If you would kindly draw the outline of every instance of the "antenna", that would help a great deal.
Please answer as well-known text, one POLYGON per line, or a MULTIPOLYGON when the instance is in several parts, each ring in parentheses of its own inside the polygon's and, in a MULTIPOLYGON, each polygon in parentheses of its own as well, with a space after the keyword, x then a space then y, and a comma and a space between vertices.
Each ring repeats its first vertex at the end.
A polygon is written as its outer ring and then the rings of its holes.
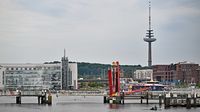
POLYGON ((151 30, 151 1, 149 0, 149 30, 151 30))
POLYGON ((151 1, 149 0, 149 29, 148 29, 146 34, 147 34, 145 39, 144 37, 144 41, 147 42, 148 42, 148 66, 151 67, 152 65, 152 54, 151 43, 157 40, 155 39, 157 38, 152 38, 154 37, 153 32, 153 30, 151 28, 151 1))
POLYGON ((64 48, 64 59, 65 57, 66 52, 64 48))

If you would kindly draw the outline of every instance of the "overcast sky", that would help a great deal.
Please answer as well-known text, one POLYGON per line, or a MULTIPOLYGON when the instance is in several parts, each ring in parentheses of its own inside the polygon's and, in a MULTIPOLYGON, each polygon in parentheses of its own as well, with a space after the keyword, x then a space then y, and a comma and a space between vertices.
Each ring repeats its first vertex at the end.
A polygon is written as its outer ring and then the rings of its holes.
MULTIPOLYGON (((70 61, 105 63, 110 64, 112 61, 119 60, 121 64, 140 64, 143 66, 147 65, 147 43, 143 41, 146 31, 148 28, 148 0, 0 0, 0 63, 41 63, 48 61, 60 60, 64 53, 64 47, 65 49, 70 61)), ((152 0, 152 27, 157 41, 152 44, 153 54, 152 59, 154 64, 165 64, 176 63, 182 61, 188 61, 200 64, 200 0, 152 0)))

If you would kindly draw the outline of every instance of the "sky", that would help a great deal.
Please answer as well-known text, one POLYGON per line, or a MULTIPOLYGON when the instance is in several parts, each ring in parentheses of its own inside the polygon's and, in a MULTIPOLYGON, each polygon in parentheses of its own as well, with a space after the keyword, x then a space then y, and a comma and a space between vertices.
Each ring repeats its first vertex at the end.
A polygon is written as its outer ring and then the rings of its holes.
MULTIPOLYGON (((143 66, 147 66, 147 52, 148 44, 143 41, 148 27, 148 0, 0 0, 0 63, 42 63, 48 61, 62 60, 61 58, 64 54, 64 49, 66 49, 66 54, 70 61, 82 62, 101 63, 110 64, 114 61, 118 61, 122 64, 136 65, 139 64, 143 66)), ((152 12, 152 28, 154 31, 154 36, 157 40, 152 45, 152 60, 153 65, 160 64, 168 64, 187 61, 200 64, 200 0, 151 0, 152 12)))

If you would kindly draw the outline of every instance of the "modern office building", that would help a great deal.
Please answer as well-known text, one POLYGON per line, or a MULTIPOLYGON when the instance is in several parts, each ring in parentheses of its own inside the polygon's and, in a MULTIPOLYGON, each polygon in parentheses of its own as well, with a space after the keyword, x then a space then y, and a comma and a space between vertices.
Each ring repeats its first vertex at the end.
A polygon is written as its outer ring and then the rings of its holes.
POLYGON ((4 81, 3 80, 5 68, 1 66, 0 67, 0 90, 2 90, 4 86, 3 85, 4 81))
POLYGON ((60 64, 33 64, 27 63, 29 64, 0 64, 4 70, 0 73, 0 76, 4 77, 2 79, 4 89, 9 89, 14 90, 19 88, 20 89, 42 89, 60 90, 61 88, 61 68, 60 64))
POLYGON ((71 89, 72 81, 72 74, 70 69, 69 68, 69 64, 68 57, 65 57, 65 54, 63 58, 62 56, 61 62, 62 60, 62 90, 67 90, 71 89))
POLYGON ((77 85, 78 81, 77 83, 78 74, 77 63, 73 63, 71 61, 69 64, 68 57, 65 57, 65 50, 64 52, 64 58, 63 56, 61 60, 62 62, 62 90, 63 90, 77 89, 78 88, 77 85))
POLYGON ((42 64, 35 64, 31 63, 21 64, 23 63, 17 64, 18 63, 10 64, 0 64, 0 90, 5 89, 13 90, 20 89, 42 89, 59 90, 64 89, 62 90, 77 89, 77 79, 78 77, 77 72, 77 63, 69 63, 67 58, 62 58, 62 63, 58 62, 55 63, 53 62, 42 64))

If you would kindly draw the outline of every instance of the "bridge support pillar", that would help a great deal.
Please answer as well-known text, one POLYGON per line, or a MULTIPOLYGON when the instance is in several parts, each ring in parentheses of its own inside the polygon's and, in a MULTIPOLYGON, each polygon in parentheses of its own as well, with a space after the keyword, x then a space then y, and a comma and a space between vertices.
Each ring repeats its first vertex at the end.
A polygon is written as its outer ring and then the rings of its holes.
POLYGON ((16 96, 16 104, 21 104, 21 96, 16 96))
POLYGON ((17 104, 21 104, 21 91, 19 90, 17 90, 16 103, 17 104))

